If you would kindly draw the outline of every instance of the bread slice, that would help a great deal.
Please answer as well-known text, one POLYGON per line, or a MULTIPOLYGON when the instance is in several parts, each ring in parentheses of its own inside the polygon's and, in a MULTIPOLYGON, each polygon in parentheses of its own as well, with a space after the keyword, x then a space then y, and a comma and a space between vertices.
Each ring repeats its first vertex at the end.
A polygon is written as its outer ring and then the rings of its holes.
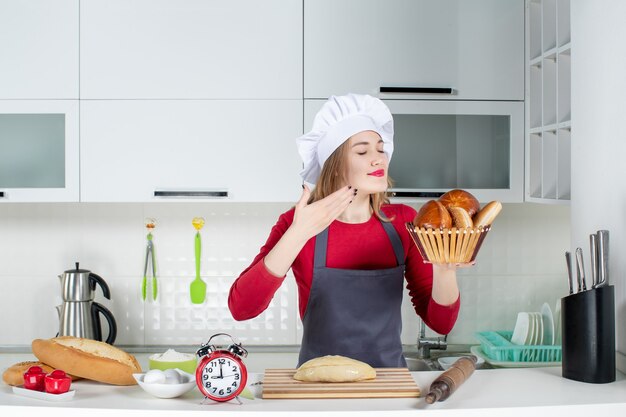
MULTIPOLYGON (((54 368, 48 365, 38 361, 26 361, 17 363, 7 368, 3 374, 3 381, 7 384, 13 386, 20 386, 24 384, 24 374, 30 367, 37 366, 41 367, 44 373, 48 373, 53 372, 54 368)), ((72 378, 72 381, 74 381, 82 378, 72 375, 67 374, 72 378)))
POLYGON ((32 349, 35 356, 41 361, 57 369, 62 369, 67 373, 88 379, 115 385, 135 385, 136 381, 131 374, 141 372, 141 368, 134 356, 127 353, 120 349, 106 343, 89 339, 78 338, 69 336, 63 336, 45 340, 36 338, 32 343, 32 349))
POLYGON ((312 359, 306 362, 299 367, 293 378, 300 381, 313 382, 352 382, 376 378, 376 370, 366 363, 342 356, 334 355, 329 355, 312 359))

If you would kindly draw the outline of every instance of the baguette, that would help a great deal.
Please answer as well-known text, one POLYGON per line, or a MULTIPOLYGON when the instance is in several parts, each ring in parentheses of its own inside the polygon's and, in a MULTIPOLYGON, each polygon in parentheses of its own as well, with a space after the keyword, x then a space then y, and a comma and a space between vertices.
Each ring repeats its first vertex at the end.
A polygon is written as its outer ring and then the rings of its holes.
POLYGON ((482 208, 476 215, 473 220, 475 227, 484 226, 490 225, 502 209, 502 204, 498 201, 491 201, 482 208))
POLYGON ((32 349, 35 356, 41 361, 57 369, 61 369, 70 374, 92 380, 115 385, 133 385, 137 383, 131 374, 141 372, 141 368, 134 356, 127 353, 120 349, 106 343, 89 339, 78 338, 69 336, 63 336, 50 339, 35 339, 32 343, 32 349))

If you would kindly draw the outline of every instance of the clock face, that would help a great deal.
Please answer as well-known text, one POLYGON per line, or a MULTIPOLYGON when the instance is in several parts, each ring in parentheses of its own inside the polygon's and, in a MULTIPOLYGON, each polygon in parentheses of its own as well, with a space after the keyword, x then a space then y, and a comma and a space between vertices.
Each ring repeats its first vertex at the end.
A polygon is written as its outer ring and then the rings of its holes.
POLYGON ((245 386, 247 376, 245 371, 239 362, 229 357, 216 357, 211 359, 202 366, 201 373, 197 376, 201 379, 198 382, 202 391, 207 397, 217 399, 228 399, 237 395, 245 386))

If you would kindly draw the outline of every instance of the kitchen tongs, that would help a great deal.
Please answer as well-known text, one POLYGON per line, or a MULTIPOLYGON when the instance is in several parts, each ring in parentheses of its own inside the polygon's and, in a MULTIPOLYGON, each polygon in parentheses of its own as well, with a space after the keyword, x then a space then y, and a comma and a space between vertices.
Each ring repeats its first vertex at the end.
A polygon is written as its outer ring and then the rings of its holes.
POLYGON ((156 225, 156 221, 153 219, 147 219, 145 225, 148 230, 145 263, 141 290, 142 292, 142 300, 146 300, 147 287, 148 277, 147 279, 148 271, 148 264, 151 263, 151 269, 152 275, 151 279, 152 291, 152 297, 154 301, 156 301, 158 292, 156 276, 156 269, 154 247, 152 239, 153 239, 152 231, 156 225))

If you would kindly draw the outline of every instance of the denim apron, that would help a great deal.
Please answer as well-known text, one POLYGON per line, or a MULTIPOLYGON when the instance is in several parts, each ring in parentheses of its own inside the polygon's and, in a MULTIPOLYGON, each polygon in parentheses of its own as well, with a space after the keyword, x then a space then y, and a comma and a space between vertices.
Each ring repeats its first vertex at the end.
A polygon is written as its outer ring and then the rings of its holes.
POLYGON ((406 362, 402 354, 401 336, 401 308, 404 278, 404 252, 400 237, 391 223, 381 222, 384 229, 392 245, 398 265, 391 268, 372 270, 359 270, 327 268, 326 263, 328 227, 316 237, 312 283, 305 315, 303 319, 303 335, 298 366, 311 359, 327 355, 340 355, 366 362, 373 367, 406 367, 406 362))

